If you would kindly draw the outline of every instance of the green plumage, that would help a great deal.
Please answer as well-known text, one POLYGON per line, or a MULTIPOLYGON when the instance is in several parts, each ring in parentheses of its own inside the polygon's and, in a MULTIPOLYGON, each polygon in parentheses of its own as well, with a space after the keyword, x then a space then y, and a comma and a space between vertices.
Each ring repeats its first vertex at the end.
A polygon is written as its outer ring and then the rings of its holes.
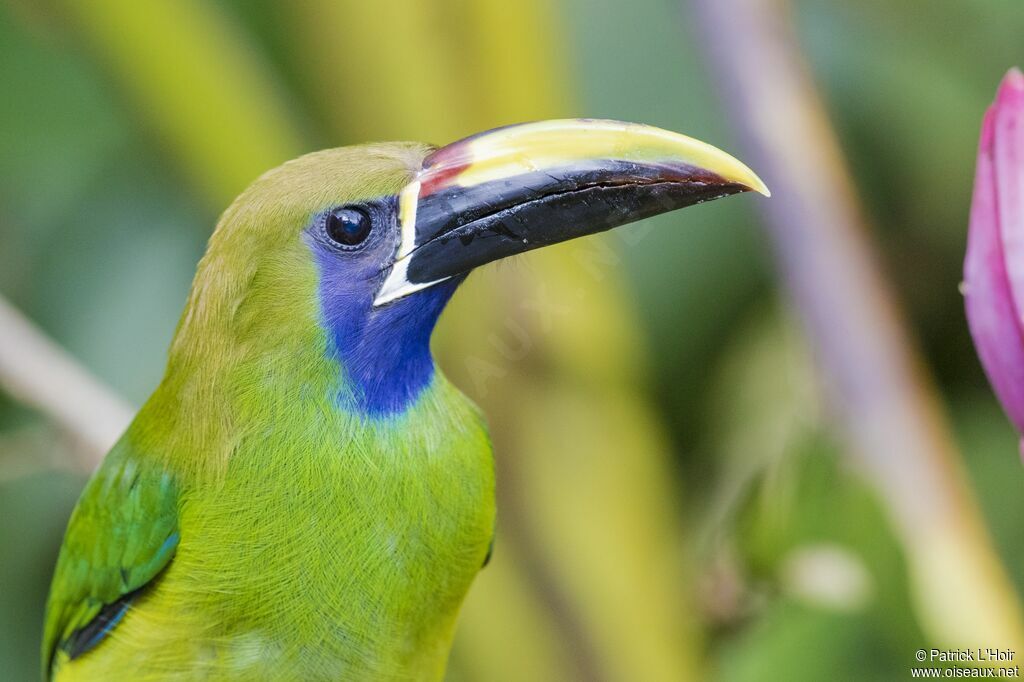
POLYGON ((83 628, 99 614, 102 608, 146 585, 162 570, 172 556, 177 544, 177 495, 170 475, 155 468, 139 464, 140 459, 122 442, 109 454, 103 467, 91 480, 72 518, 62 552, 61 564, 55 580, 45 635, 44 661, 50 661, 56 642, 68 642, 76 630, 83 628), (103 529, 104 542, 97 542, 96 529, 103 529))
POLYGON ((438 373, 406 411, 385 417, 370 417, 340 408, 339 397, 351 388, 330 349, 317 293, 320 277, 301 232, 314 215, 334 205, 398 192, 429 151, 420 145, 379 145, 337 150, 303 157, 263 176, 226 211, 201 263, 171 350, 166 377, 87 487, 70 522, 55 575, 46 618, 44 664, 54 680, 259 679, 291 680, 438 679, 443 670, 459 605, 484 558, 494 531, 493 466, 485 429, 475 408, 438 373), (123 618, 96 647, 70 660, 70 638, 108 605, 138 590, 123 618))

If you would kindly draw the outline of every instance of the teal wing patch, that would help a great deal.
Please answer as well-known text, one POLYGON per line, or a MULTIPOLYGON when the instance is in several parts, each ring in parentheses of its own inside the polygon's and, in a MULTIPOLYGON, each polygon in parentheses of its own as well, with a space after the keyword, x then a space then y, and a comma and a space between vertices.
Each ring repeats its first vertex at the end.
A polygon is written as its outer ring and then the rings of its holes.
POLYGON ((63 650, 70 659, 84 653, 101 641, 127 611, 131 598, 156 577, 172 558, 179 540, 177 524, 177 494, 171 474, 155 469, 151 462, 137 457, 122 440, 111 452, 86 487, 70 519, 56 567, 46 611, 43 647, 43 666, 49 677, 58 650, 63 650))

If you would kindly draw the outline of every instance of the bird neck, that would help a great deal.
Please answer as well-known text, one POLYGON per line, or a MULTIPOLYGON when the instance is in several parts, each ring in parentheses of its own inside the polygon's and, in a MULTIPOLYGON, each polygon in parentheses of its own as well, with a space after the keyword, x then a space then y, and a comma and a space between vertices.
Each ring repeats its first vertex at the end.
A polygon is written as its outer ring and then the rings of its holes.
POLYGON ((395 433, 403 433, 404 448, 426 450, 446 422, 460 432, 466 419, 477 419, 469 401, 436 371, 429 350, 429 331, 418 339, 407 334, 399 340, 383 341, 383 348, 373 343, 393 327, 383 318, 349 330, 316 323, 288 337, 275 337, 267 343, 241 344, 237 339, 211 344, 210 339, 173 355, 162 383, 140 412, 131 429, 140 449, 171 462, 176 470, 217 479, 225 474, 227 463, 241 453, 259 451, 272 458, 284 451, 305 453, 330 443, 361 442, 373 452, 370 442, 390 443, 395 433))
POLYGON ((430 347, 430 339, 437 320, 458 284, 458 280, 450 280, 379 308, 373 306, 371 293, 363 292, 354 294, 340 282, 335 282, 329 272, 322 275, 319 290, 323 323, 328 339, 328 352, 338 363, 341 378, 338 398, 343 409, 373 418, 384 418, 397 415, 407 410, 430 384, 435 374, 435 366, 430 347))

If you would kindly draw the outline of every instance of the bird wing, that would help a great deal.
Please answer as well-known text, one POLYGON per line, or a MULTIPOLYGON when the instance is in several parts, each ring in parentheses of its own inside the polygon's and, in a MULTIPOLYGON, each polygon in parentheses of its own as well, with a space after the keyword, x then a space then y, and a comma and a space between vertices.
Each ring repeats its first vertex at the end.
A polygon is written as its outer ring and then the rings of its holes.
POLYGON ((160 573, 172 558, 178 543, 177 510, 178 497, 172 476, 135 453, 122 439, 107 456, 100 468, 88 483, 70 519, 56 567, 47 607, 42 655, 44 670, 51 674, 58 649, 72 659, 97 645, 123 616, 134 596, 160 573))

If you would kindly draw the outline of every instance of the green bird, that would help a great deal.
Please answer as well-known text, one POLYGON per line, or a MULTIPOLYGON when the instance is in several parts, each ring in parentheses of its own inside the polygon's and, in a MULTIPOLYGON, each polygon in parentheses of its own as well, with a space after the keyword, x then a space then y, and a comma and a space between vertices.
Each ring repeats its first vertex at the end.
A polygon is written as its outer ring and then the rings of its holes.
POLYGON ((50 680, 436 680, 442 678, 460 604, 492 547, 495 517, 493 461, 484 421, 475 406, 437 371, 430 350, 431 331, 449 299, 471 270, 494 260, 749 189, 768 194, 763 182, 738 160, 698 140, 651 127, 610 121, 564 120, 511 126, 480 134, 438 149, 419 143, 369 144, 311 153, 257 178, 223 214, 200 264, 159 385, 87 485, 70 519, 53 578, 45 621, 42 667, 50 680))

